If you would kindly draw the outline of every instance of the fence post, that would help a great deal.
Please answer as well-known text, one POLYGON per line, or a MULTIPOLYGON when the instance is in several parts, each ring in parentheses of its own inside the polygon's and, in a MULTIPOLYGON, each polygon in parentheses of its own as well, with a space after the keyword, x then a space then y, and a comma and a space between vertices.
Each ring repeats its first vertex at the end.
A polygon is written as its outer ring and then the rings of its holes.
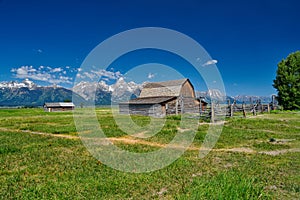
POLYGON ((175 112, 177 116, 178 114, 178 98, 176 101, 176 105, 175 112))
POLYGON ((276 96, 274 95, 272 95, 272 110, 275 110, 275 100, 276 96))
POLYGON ((258 106, 254 105, 253 106, 253 114, 255 117, 256 113, 256 107, 258 106))
POLYGON ((202 105, 203 107, 202 102, 200 97, 200 102, 199 107, 200 111, 199 109, 200 113, 200 116, 202 116, 202 112, 203 108, 202 105))
POLYGON ((271 105, 267 104, 267 110, 269 114, 270 112, 270 106, 271 105))
POLYGON ((243 116, 245 119, 246 117, 245 104, 243 102, 242 106, 243 116))
POLYGON ((227 102, 228 106, 230 106, 230 99, 228 99, 227 102))
POLYGON ((184 112, 185 107, 184 106, 183 96, 181 94, 180 98, 181 110, 181 114, 185 113, 184 112))
POLYGON ((214 123, 215 119, 214 105, 213 101, 212 103, 211 101, 211 122, 214 123))
POLYGON ((230 107, 230 117, 233 117, 233 115, 234 109, 233 111, 234 107, 233 109, 233 104, 231 104, 230 107))

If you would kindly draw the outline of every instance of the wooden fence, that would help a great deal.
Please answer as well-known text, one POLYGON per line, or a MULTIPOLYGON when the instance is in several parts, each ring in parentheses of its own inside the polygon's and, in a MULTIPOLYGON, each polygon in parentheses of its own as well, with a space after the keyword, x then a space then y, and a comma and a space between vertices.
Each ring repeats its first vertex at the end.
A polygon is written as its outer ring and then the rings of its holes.
POLYGON ((266 113, 264 112, 270 113, 271 110, 275 110, 276 106, 273 105, 275 104, 263 104, 259 102, 250 104, 244 104, 246 103, 240 104, 236 104, 236 102, 225 104, 221 104, 213 102, 209 104, 205 110, 200 111, 200 116, 211 119, 211 122, 214 122, 220 120, 220 118, 229 117, 240 116, 245 118, 250 115, 256 115, 259 113, 266 113))

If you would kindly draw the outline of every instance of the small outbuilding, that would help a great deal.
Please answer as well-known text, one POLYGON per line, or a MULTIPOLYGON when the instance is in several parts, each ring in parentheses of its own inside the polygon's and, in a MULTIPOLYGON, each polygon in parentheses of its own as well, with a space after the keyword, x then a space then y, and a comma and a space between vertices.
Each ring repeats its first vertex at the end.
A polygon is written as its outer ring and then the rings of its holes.
POLYGON ((195 96, 194 88, 189 79, 181 79, 179 80, 174 80, 162 82, 155 82, 146 84, 142 90, 139 97, 135 99, 130 100, 127 102, 123 102, 119 104, 119 108, 120 114, 133 114, 150 116, 157 117, 163 117, 167 115, 175 114, 192 113, 200 113, 200 102, 195 96))
POLYGON ((75 106, 72 102, 54 102, 50 103, 45 103, 43 107, 46 112, 53 112, 66 111, 70 111, 74 110, 75 106))
POLYGON ((204 97, 200 97, 199 99, 200 105, 200 113, 204 112, 207 108, 208 103, 209 102, 205 101, 204 97))

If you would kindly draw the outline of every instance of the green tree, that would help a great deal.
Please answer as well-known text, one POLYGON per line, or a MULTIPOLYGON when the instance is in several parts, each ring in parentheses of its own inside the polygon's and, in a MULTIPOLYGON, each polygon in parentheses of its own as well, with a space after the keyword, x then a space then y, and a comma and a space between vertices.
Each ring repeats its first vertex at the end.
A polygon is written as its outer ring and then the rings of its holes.
POLYGON ((286 110, 291 110, 300 109, 300 51, 299 51, 292 53, 285 59, 278 63, 276 78, 274 81, 273 87, 277 89, 278 93, 278 103, 286 110))

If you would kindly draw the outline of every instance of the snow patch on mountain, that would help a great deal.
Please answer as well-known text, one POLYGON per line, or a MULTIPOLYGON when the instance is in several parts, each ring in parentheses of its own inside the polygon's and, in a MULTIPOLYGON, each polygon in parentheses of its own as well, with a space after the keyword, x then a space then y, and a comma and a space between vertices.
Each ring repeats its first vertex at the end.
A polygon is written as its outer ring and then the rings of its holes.
POLYGON ((24 79, 26 80, 22 80, 24 81, 20 83, 17 81, 12 81, 4 82, 6 81, 0 82, 0 88, 12 88, 10 89, 15 88, 26 88, 33 89, 38 86, 34 83, 35 82, 28 80, 30 79, 24 79))
POLYGON ((95 98, 96 91, 98 94, 100 90, 102 94, 105 93, 110 93, 113 101, 118 101, 123 99, 127 99, 127 97, 132 95, 138 96, 142 87, 143 86, 132 81, 128 82, 127 83, 123 77, 120 77, 114 84, 110 85, 109 85, 104 81, 103 80, 99 82, 85 82, 83 81, 79 83, 73 87, 73 92, 75 92, 83 97, 84 99, 89 100, 94 100, 98 98, 96 96, 95 98))
POLYGON ((220 90, 216 89, 209 89, 208 91, 200 92, 201 91, 196 91, 196 96, 199 98, 203 99, 208 102, 213 101, 211 100, 215 101, 222 102, 226 100, 226 95, 221 92, 220 90))

